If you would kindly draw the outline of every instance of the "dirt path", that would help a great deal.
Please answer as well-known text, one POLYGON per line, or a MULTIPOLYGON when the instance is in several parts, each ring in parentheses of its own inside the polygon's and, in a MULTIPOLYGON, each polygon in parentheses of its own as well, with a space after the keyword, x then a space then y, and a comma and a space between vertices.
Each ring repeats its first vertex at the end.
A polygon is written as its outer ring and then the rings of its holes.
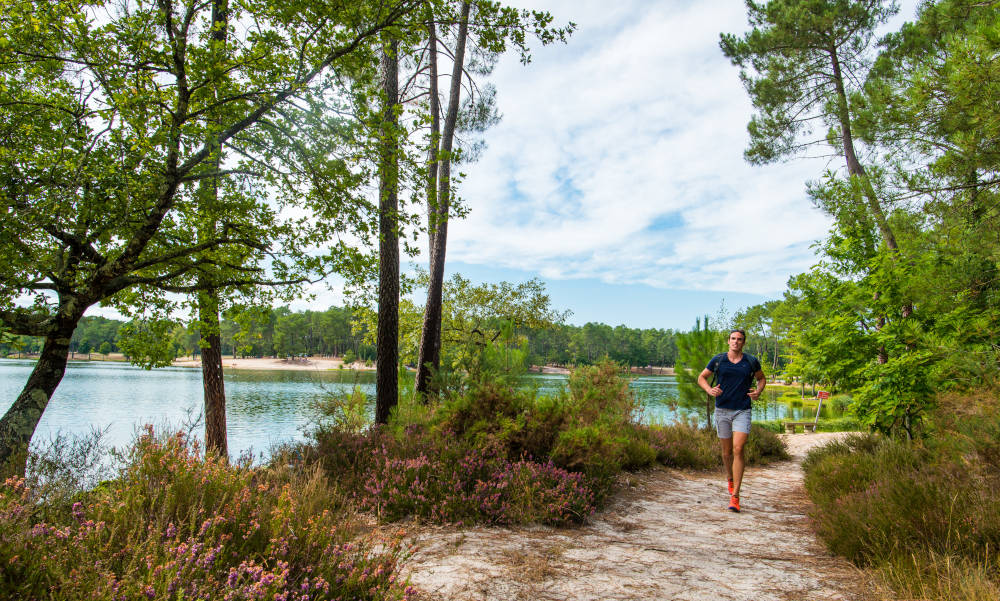
POLYGON ((802 486, 801 459, 808 448, 838 435, 819 433, 786 437, 793 460, 749 471, 742 495, 743 513, 726 512, 727 495, 724 481, 717 475, 656 468, 630 477, 630 484, 610 505, 610 509, 595 515, 585 527, 566 529, 539 527, 510 529, 478 528, 457 531, 452 528, 418 528, 418 551, 409 564, 412 582, 429 599, 464 600, 704 600, 860 600, 862 574, 845 561, 828 554, 809 529, 806 513, 809 503, 802 486))

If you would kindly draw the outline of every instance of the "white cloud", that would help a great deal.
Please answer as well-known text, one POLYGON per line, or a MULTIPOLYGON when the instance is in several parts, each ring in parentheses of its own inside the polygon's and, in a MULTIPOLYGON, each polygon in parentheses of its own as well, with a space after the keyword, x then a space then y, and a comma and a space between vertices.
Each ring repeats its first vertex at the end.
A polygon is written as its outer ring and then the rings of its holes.
POLYGON ((548 278, 591 277, 614 283, 646 283, 660 288, 726 290, 771 294, 783 289, 787 278, 815 262, 809 244, 825 235, 830 221, 812 206, 805 194, 805 181, 818 177, 828 163, 813 159, 763 167, 749 166, 741 157, 747 141, 746 124, 753 110, 732 66, 718 48, 719 31, 738 32, 747 28, 743 3, 624 2, 618 3, 555 1, 530 3, 530 7, 550 10, 559 22, 574 20, 580 28, 567 45, 534 49, 534 62, 525 68, 513 57, 505 57, 494 74, 503 121, 486 135, 489 147, 478 163, 464 167, 468 175, 460 191, 471 209, 468 218, 449 227, 449 260, 532 270, 548 278))

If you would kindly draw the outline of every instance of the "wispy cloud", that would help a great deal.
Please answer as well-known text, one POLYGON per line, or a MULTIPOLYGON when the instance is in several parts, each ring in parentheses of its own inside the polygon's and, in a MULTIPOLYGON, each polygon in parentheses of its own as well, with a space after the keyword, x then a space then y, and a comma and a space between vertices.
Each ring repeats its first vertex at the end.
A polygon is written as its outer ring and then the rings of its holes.
POLYGON ((762 167, 745 164, 742 154, 747 142, 746 124, 753 110, 732 66, 718 48, 719 31, 738 32, 747 29, 744 8, 740 2, 585 2, 554 0, 529 4, 551 11, 558 21, 574 20, 580 28, 567 45, 535 49, 533 63, 525 68, 510 56, 500 63, 494 77, 504 121, 486 134, 489 147, 478 163, 464 167, 468 175, 460 190, 472 212, 449 229, 449 261, 520 268, 550 278, 595 278, 608 283, 642 283, 665 289, 725 290, 775 295, 792 275, 808 268, 815 260, 809 245, 826 234, 830 220, 812 206, 805 193, 805 181, 818 177, 828 163, 815 159, 762 167))

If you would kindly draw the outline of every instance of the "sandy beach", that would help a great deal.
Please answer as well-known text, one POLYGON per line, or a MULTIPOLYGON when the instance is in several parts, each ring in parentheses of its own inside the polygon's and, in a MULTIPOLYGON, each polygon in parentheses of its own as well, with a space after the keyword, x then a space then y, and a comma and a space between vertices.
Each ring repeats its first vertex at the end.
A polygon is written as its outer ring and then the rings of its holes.
MULTIPOLYGON (((223 369, 250 370, 321 371, 342 369, 373 370, 375 365, 366 367, 363 362, 358 362, 348 365, 338 358, 323 357, 319 358, 278 359, 274 358, 237 358, 231 357, 223 357, 223 369)), ((199 368, 201 364, 200 359, 193 359, 189 357, 184 357, 173 360, 173 366, 199 368)))
MULTIPOLYGON (((340 358, 328 357, 314 357, 291 359, 280 359, 271 357, 261 358, 246 358, 223 356, 223 369, 270 371, 276 370, 297 371, 320 371, 346 369, 352 369, 360 371, 375 370, 374 362, 366 366, 361 360, 347 365, 340 358)), ((127 362, 122 354, 115 352, 106 356, 95 353, 86 354, 76 353, 70 357, 70 361, 102 361, 127 362)), ((653 375, 674 376, 675 372, 673 367, 631 367, 632 375, 653 375)), ((560 366, 547 365, 543 366, 531 366, 527 373, 555 374, 568 375, 571 369, 560 366)), ((176 367, 201 368, 200 358, 188 357, 176 358, 171 364, 176 367)), ((37 360, 37 355, 26 354, 18 358, 30 360, 37 360)))

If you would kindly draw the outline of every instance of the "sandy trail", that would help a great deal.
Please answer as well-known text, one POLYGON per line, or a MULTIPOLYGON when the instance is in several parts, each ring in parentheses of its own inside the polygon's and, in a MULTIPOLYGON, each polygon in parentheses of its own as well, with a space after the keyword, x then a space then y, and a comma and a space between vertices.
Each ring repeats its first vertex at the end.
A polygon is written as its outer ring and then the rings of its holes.
POLYGON ((863 576, 845 560, 831 556, 811 532, 806 515, 810 503, 803 489, 800 464, 806 450, 839 434, 819 433, 786 436, 794 460, 749 469, 742 493, 743 512, 737 515, 724 509, 728 500, 724 480, 718 475, 659 468, 629 476, 628 485, 608 506, 581 528, 478 528, 418 527, 416 532, 418 551, 408 564, 411 580, 427 599, 463 600, 662 600, 736 600, 861 599, 863 576))

